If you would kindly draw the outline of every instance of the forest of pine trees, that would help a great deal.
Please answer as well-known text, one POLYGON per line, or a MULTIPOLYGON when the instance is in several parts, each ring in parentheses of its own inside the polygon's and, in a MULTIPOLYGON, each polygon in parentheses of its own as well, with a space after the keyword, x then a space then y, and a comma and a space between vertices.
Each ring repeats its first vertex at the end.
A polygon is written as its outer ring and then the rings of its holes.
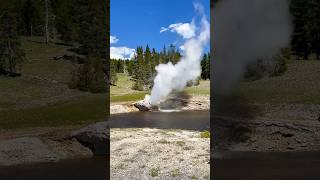
MULTIPOLYGON (((110 61, 112 66, 109 77, 108 45, 109 37, 108 19, 109 7, 109 0, 0 0, 0 75, 11 76, 19 76, 23 67, 19 66, 26 60, 25 52, 21 47, 21 36, 42 36, 44 45, 48 43, 62 42, 66 45, 69 45, 75 54, 75 59, 79 68, 73 74, 70 87, 87 91, 98 92, 106 90, 107 80, 112 84, 116 84, 116 78, 115 73, 126 71, 132 77, 135 82, 135 89, 149 89, 152 85, 152 80, 155 75, 155 71, 154 67, 160 63, 166 63, 170 61, 175 64, 181 56, 174 46, 164 47, 162 51, 158 52, 154 49, 149 47, 137 47, 136 52, 136 57, 132 60, 123 62, 114 60, 110 61), (121 67, 125 64, 125 68, 121 67)), ((290 54, 295 56, 298 59, 308 60, 313 56, 314 59, 320 59, 320 1, 316 0, 290 0, 290 8, 294 28, 289 48, 290 54)), ((209 79, 208 62, 204 59, 201 64, 203 70, 200 78, 209 79)), ((279 72, 282 72, 285 68, 278 66, 279 72)), ((284 61, 280 61, 280 65, 285 65, 284 61)), ((206 55, 205 59, 209 59, 210 55, 206 55)))
POLYGON ((77 69, 73 72, 73 76, 70 83, 70 87, 93 92, 100 92, 107 91, 108 68, 108 25, 107 25, 109 14, 109 0, 1 0, 0 5, 0 75, 13 76, 19 73, 16 67, 24 61, 25 57, 24 51, 21 47, 21 36, 25 36, 30 37, 34 36, 43 37, 43 45, 50 43, 62 43, 70 47, 70 49, 75 54, 72 62, 76 62, 77 69))
POLYGON ((320 57, 320 0, 291 0, 291 4, 290 8, 293 16, 293 20, 294 30, 292 35, 291 48, 293 54, 297 56, 297 59, 301 59, 305 60, 309 59, 310 55, 314 54, 319 61, 320 57))
MULTIPOLYGON (((135 83, 132 88, 136 90, 143 90, 150 89, 152 86, 153 80, 156 75, 156 71, 155 68, 158 64, 162 64, 170 62, 176 64, 180 60, 181 56, 180 52, 176 48, 174 45, 171 45, 167 48, 164 46, 162 50, 158 52, 153 48, 151 49, 148 45, 144 48, 141 46, 137 47, 135 57, 130 60, 111 59, 110 65, 111 69, 110 68, 111 78, 111 85, 116 85, 117 79, 116 73, 127 73, 135 83)), ((210 53, 204 55, 201 64, 202 69, 201 78, 204 79, 210 79, 210 53)))

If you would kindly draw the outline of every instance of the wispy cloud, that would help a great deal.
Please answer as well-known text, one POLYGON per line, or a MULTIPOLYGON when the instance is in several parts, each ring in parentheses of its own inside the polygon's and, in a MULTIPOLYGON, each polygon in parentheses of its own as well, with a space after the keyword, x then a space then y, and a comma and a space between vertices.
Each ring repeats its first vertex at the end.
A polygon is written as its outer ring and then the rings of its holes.
POLYGON ((110 58, 113 59, 132 59, 130 58, 134 57, 135 51, 135 49, 132 49, 124 46, 122 47, 110 47, 110 58))
POLYGON ((164 32, 169 30, 169 28, 161 27, 160 29, 160 33, 164 32))
POLYGON ((189 39, 195 36, 196 27, 195 26, 193 22, 191 23, 178 23, 169 25, 169 27, 168 28, 164 27, 161 27, 160 32, 161 33, 166 32, 164 31, 169 31, 178 33, 180 35, 185 39, 189 39))
POLYGON ((110 44, 114 44, 118 42, 119 40, 116 36, 112 36, 111 34, 110 39, 110 44))

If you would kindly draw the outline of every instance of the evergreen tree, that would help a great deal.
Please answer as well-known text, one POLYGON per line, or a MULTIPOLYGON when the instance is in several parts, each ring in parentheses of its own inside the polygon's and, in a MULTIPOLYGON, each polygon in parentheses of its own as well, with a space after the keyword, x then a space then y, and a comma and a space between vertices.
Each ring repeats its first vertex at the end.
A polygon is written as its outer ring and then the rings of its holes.
POLYGON ((18 32, 18 13, 16 10, 17 4, 14 3, 18 1, 14 1, 10 2, 1 2, 0 7, 0 35, 0 74, 8 74, 11 76, 15 76, 17 72, 16 67, 24 61, 25 57, 24 51, 22 49, 20 44, 21 44, 18 32))
POLYGON ((149 84, 152 77, 152 72, 151 67, 152 69, 151 60, 152 62, 151 56, 151 52, 149 47, 147 44, 144 56, 144 67, 146 76, 144 84, 145 83, 146 85, 149 84))

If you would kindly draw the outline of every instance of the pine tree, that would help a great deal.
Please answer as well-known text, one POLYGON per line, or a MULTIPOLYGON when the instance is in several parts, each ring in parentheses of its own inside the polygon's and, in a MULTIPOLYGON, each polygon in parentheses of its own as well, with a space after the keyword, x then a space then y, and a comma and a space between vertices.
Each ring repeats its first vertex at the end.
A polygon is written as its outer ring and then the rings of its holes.
POLYGON ((149 47, 147 44, 144 56, 145 61, 144 62, 144 66, 146 67, 144 67, 146 75, 144 84, 147 85, 151 82, 152 75, 152 71, 151 67, 152 69, 151 60, 152 62, 151 56, 151 52, 149 47))
POLYGON ((0 74, 8 74, 11 76, 16 76, 17 71, 16 67, 22 63, 25 59, 25 54, 21 47, 20 43, 21 44, 18 32, 18 12, 16 12, 16 8, 17 4, 15 4, 16 0, 11 2, 1 2, 0 7, 0 35, 0 74))
POLYGON ((107 7, 100 4, 107 4, 105 0, 76 0, 77 7, 75 10, 76 14, 75 16, 77 23, 78 29, 77 33, 78 33, 76 40, 80 45, 76 52, 83 57, 84 64, 79 71, 84 73, 84 81, 92 81, 90 82, 85 82, 84 89, 89 88, 89 90, 93 92, 97 92, 101 90, 107 91, 107 88, 103 88, 110 80, 110 74, 108 74, 108 61, 103 59, 107 59, 107 39, 108 41, 107 34, 107 7), (99 85, 96 83, 100 83, 99 85), (96 89, 94 88, 99 87, 96 89))

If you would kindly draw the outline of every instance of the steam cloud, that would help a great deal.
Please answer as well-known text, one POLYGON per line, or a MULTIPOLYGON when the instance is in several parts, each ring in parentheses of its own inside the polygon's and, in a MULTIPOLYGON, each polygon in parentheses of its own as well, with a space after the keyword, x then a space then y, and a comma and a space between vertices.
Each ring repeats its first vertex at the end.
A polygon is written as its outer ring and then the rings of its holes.
POLYGON ((291 18, 289 10, 289 4, 288 0, 223 0, 216 4, 213 10, 213 49, 214 47, 213 70, 214 75, 213 82, 213 92, 222 94, 228 92, 244 74, 247 65, 255 61, 259 58, 269 57, 278 53, 280 49, 286 47, 289 42, 292 29, 291 24, 291 18))
MULTIPOLYGON (((183 45, 184 49, 182 57, 178 63, 174 65, 170 62, 166 64, 161 64, 156 67, 157 74, 154 80, 154 84, 151 93, 150 97, 147 95, 144 100, 152 105, 157 105, 163 100, 174 90, 181 90, 186 87, 188 81, 194 80, 200 76, 201 72, 201 67, 200 62, 202 58, 204 46, 209 42, 210 36, 210 27, 209 23, 206 18, 204 12, 202 5, 198 3, 194 3, 194 7, 197 13, 197 14, 201 15, 201 21, 199 27, 193 26, 195 29, 195 34, 186 38, 178 31, 174 31, 177 32, 186 39, 187 39, 183 45)), ((193 19, 191 26, 195 23, 193 19)), ((163 27, 161 31, 165 31, 163 27)))

